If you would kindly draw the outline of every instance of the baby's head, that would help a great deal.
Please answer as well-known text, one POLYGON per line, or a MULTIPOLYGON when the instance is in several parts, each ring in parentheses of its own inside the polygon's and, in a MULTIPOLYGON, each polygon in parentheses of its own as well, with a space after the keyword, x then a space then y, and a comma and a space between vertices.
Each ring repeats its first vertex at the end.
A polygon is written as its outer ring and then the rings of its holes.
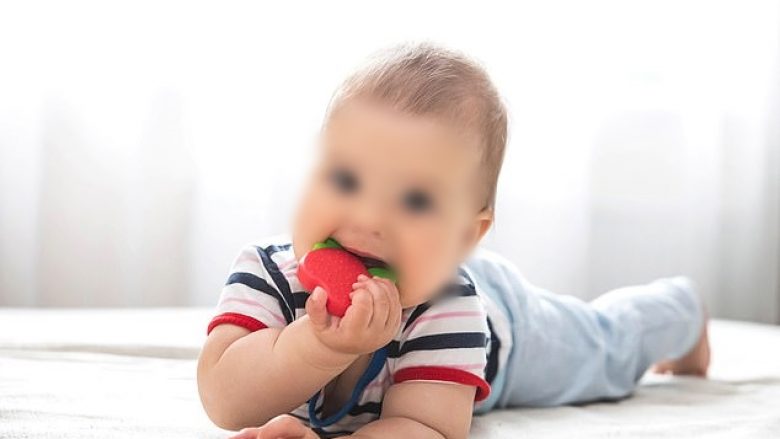
POLYGON ((403 44, 380 52, 347 79, 334 93, 323 123, 315 168, 297 210, 293 234, 294 253, 299 260, 316 243, 331 236, 350 251, 386 261, 397 273, 401 304, 405 308, 427 301, 455 276, 459 265, 480 241, 493 222, 497 180, 502 164, 507 136, 507 111, 487 74, 475 61, 459 53, 430 44, 403 44))

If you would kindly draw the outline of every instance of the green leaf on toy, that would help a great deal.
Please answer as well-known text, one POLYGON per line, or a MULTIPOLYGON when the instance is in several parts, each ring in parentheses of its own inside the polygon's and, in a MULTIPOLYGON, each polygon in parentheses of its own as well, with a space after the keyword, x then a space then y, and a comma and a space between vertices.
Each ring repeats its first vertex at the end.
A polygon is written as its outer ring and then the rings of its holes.
POLYGON ((342 248, 341 246, 335 239, 331 238, 327 238, 324 242, 318 242, 313 245, 314 250, 322 248, 342 248))
POLYGON ((386 268, 378 267, 373 267, 366 270, 373 276, 375 276, 388 279, 394 283, 397 283, 397 278, 395 274, 392 270, 386 268))

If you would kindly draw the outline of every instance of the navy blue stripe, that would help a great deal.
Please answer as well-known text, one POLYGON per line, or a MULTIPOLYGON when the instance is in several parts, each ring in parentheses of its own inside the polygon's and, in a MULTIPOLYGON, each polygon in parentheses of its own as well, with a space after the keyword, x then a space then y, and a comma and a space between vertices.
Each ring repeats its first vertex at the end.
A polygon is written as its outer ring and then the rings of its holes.
POLYGON ((434 303, 440 300, 444 300, 449 297, 464 297, 473 296, 477 294, 473 285, 467 284, 450 284, 446 286, 446 290, 441 294, 435 295, 433 299, 429 302, 434 303))
POLYGON ((234 272, 229 277, 225 285, 237 284, 241 284, 258 291, 269 295, 275 298, 279 302, 280 308, 285 318, 289 322, 293 320, 290 312, 280 292, 269 284, 262 278, 250 273, 240 272, 234 272))
POLYGON ((416 307, 411 314, 405 324, 402 332, 407 330, 407 329, 411 324, 416 319, 429 308, 430 304, 426 302, 421 304, 416 306, 416 307))
POLYGON ((265 248, 265 250, 269 257, 273 256, 275 253, 280 252, 287 251, 291 248, 292 244, 290 243, 285 243, 287 244, 275 245, 271 245, 265 248))
POLYGON ((308 292, 302 291, 292 293, 293 295, 294 303, 294 307, 297 309, 303 309, 305 308, 305 304, 310 295, 308 292))
POLYGON ((484 332, 459 332, 457 333, 451 333, 422 336, 404 341, 402 345, 396 340, 391 341, 388 345, 388 357, 393 358, 399 357, 409 352, 421 350, 456 349, 461 348, 481 348, 486 347, 487 337, 484 332))
POLYGON ((289 412, 288 414, 300 420, 304 421, 308 423, 309 421, 308 417, 301 416, 296 414, 292 412, 289 412))
POLYGON ((343 430, 331 431, 327 431, 321 428, 315 427, 311 429, 322 438, 332 438, 344 435, 350 435, 354 433, 354 431, 343 430))
POLYGON ((458 287, 453 289, 450 294, 454 296, 458 296, 463 297, 473 296, 477 295, 476 291, 474 286, 470 284, 466 285, 461 284, 456 286, 458 287))
POLYGON ((485 378, 488 383, 492 383, 497 373, 498 367, 498 356, 501 345, 496 333, 495 333, 491 319, 488 316, 487 321, 491 333, 490 346, 491 346, 485 370, 485 378))
POLYGON ((353 408, 348 411, 349 415, 356 416, 366 413, 369 413, 377 415, 381 415, 382 402, 369 402, 367 403, 353 406, 353 408))
MULTIPOLYGON (((256 247, 258 255, 259 255, 266 270, 269 274, 280 291, 285 301, 285 305, 289 311, 289 315, 293 316, 287 322, 289 325, 294 319, 294 309, 293 307, 294 301, 289 284, 283 273, 279 269, 276 263, 270 257, 266 249, 256 247)), ((276 246, 268 246, 270 248, 276 246)))
POLYGON ((458 273, 462 276, 467 279, 469 283, 473 285, 474 283, 472 279, 469 275, 467 271, 463 268, 462 267, 458 267, 458 273))

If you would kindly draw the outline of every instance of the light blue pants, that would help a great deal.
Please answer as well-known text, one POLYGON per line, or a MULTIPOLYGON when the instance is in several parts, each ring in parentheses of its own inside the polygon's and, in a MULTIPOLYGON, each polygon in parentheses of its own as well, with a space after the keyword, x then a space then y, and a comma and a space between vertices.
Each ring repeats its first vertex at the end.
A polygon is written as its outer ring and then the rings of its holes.
POLYGON ((466 264, 479 288, 489 294, 506 313, 511 321, 513 340, 506 367, 496 375, 491 394, 477 413, 484 413, 493 408, 524 406, 551 406, 602 400, 620 399, 631 394, 640 378, 651 365, 661 360, 680 358, 691 350, 699 338, 703 323, 703 304, 690 278, 679 276, 659 279, 647 284, 628 286, 609 291, 589 303, 573 296, 556 294, 532 285, 507 260, 493 254, 489 257, 473 256, 466 264))

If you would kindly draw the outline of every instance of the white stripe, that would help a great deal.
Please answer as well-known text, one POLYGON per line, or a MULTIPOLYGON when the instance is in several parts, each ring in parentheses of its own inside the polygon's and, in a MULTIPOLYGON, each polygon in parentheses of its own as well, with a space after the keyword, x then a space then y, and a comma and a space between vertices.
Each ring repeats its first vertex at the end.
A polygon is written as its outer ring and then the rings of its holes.
MULTIPOLYGON (((422 351, 414 351, 408 352, 400 357, 387 360, 391 363, 393 372, 408 367, 449 365, 458 364, 487 364, 486 352, 485 348, 461 348, 459 349, 442 349, 422 351)), ((478 375, 484 377, 483 372, 479 371, 478 375)), ((473 372, 475 370, 468 370, 473 372)))
POLYGON ((267 273, 263 266, 255 246, 251 244, 248 244, 243 247, 239 254, 234 260, 230 269, 230 273, 241 272, 249 273, 264 279, 268 279, 267 273))
POLYGON ((286 325, 280 305, 277 299, 264 292, 258 291, 243 284, 236 283, 224 286, 218 304, 218 309, 220 313, 229 312, 234 312, 246 315, 256 319, 271 327, 278 327, 286 325))
MULTIPOLYGON (((489 339, 489 329, 487 323, 487 314, 484 312, 477 316, 450 316, 443 318, 432 320, 414 321, 410 326, 411 330, 408 330, 405 340, 409 340, 429 335, 436 335, 452 333, 475 332, 480 332, 485 334, 489 339)), ((430 314, 439 314, 438 308, 436 312, 430 314)), ((428 313, 424 313, 421 318, 428 313)))

